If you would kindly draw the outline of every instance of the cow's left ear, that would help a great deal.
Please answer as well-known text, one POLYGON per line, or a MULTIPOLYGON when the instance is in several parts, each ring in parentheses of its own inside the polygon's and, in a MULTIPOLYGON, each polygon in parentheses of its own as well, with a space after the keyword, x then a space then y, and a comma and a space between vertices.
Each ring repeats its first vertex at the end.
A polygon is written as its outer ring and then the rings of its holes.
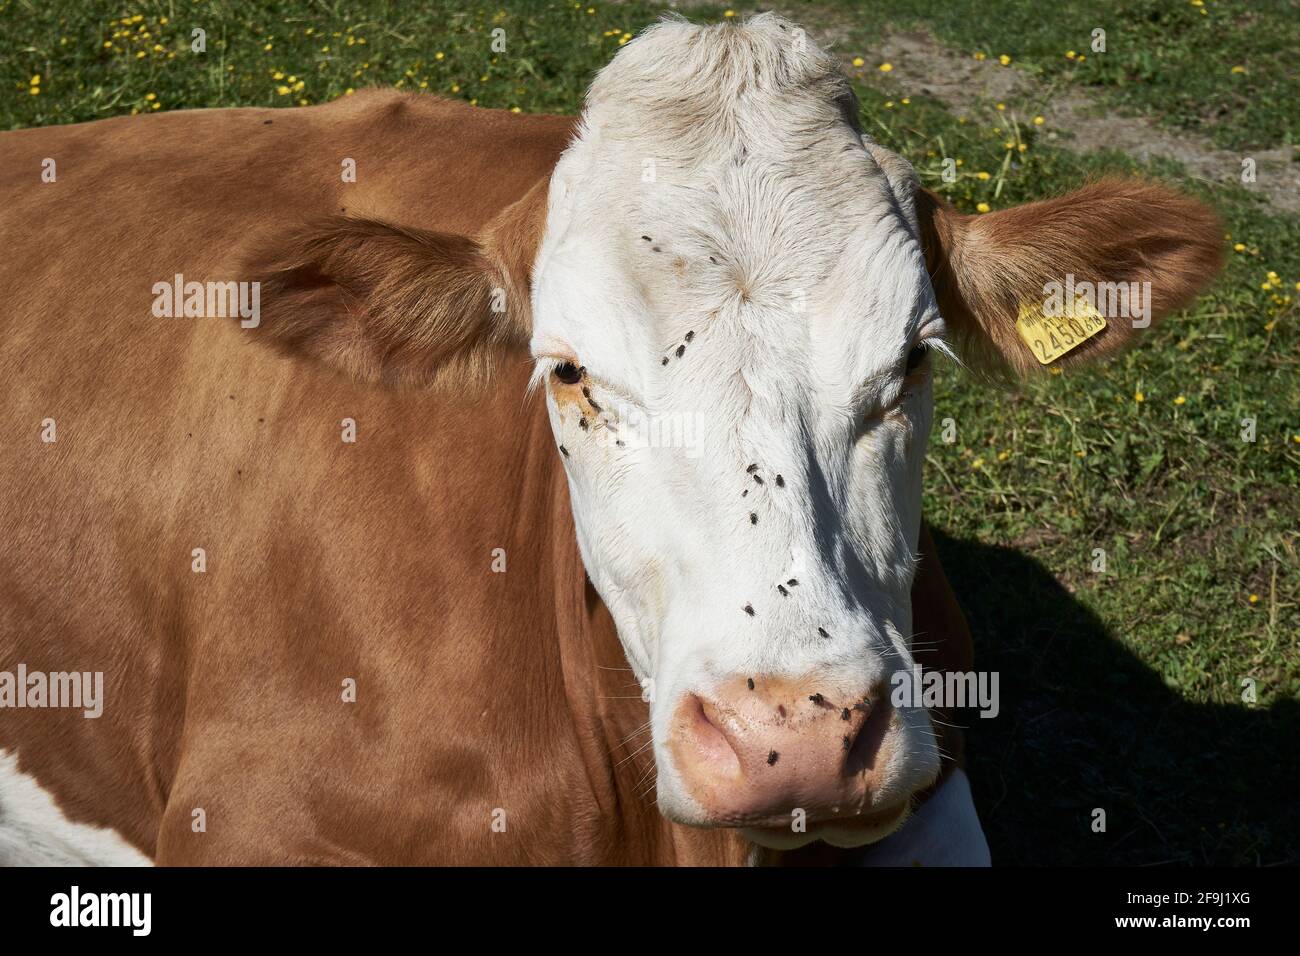
POLYGON ((525 355, 531 327, 530 274, 545 216, 546 180, 500 214, 477 237, 404 227, 377 220, 337 217, 309 224, 274 247, 254 254, 247 271, 260 277, 260 321, 249 333, 284 353, 313 359, 363 381, 397 385, 474 384, 483 381, 504 355, 516 349, 525 355))
POLYGON ((1069 366, 1108 355, 1130 344, 1152 321, 1191 302, 1219 271, 1223 256, 1222 227, 1216 215, 1203 204, 1157 185, 1137 181, 1103 180, 1058 198, 981 215, 963 215, 935 194, 922 190, 917 204, 927 264, 943 316, 964 359, 974 367, 1025 374, 1048 365, 1069 366))

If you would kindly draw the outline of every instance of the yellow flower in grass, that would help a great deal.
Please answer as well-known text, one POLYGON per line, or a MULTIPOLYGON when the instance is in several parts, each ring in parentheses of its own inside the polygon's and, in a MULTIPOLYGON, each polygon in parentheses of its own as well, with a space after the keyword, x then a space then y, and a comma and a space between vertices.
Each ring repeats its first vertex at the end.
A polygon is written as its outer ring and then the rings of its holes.
POLYGON ((991 208, 987 202, 981 202, 977 204, 976 208, 979 213, 988 213, 991 208))
POLYGON ((1009 55, 1003 54, 999 56, 999 63, 1003 66, 1008 66, 1012 61, 1012 59, 1009 55))
POLYGON ((853 58, 852 63, 853 67, 861 67, 865 65, 865 60, 860 56, 853 58))
POLYGON ((882 63, 878 66, 878 70, 883 73, 887 73, 892 71, 893 67, 891 63, 886 62, 882 63))
POLYGON ((1044 117, 1040 115, 1033 117, 1033 125, 1040 126, 1044 125, 1045 121, 1044 117))

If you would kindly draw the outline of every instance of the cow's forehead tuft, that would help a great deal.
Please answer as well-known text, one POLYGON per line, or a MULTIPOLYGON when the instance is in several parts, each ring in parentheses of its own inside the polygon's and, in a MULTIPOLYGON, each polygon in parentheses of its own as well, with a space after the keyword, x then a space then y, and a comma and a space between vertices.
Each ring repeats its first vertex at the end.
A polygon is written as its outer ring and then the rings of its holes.
POLYGON ((740 24, 728 23, 704 26, 673 20, 658 24, 624 47, 596 78, 588 95, 584 119, 610 141, 654 142, 684 157, 737 161, 775 136, 801 142, 839 123, 857 131, 857 105, 850 86, 832 58, 809 39, 801 29, 774 15, 763 15, 740 24))

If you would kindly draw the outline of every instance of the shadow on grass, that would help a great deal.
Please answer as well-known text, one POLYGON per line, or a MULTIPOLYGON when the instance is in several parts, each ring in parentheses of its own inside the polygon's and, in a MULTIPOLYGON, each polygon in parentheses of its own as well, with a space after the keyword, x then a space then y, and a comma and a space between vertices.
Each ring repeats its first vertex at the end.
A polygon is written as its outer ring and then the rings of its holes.
POLYGON ((1265 865, 1300 861, 1300 817, 1293 804, 1300 787, 1300 704, 1291 699, 1253 706, 1190 703, 1120 643, 1103 622, 1066 591, 1043 565, 1019 551, 953 538, 932 527, 937 549, 974 634, 976 669, 1000 672, 1001 714, 988 720, 966 711, 968 768, 995 865, 1131 865, 1180 864, 1265 865), (1106 833, 1092 832, 1093 808, 1106 810, 1106 833))

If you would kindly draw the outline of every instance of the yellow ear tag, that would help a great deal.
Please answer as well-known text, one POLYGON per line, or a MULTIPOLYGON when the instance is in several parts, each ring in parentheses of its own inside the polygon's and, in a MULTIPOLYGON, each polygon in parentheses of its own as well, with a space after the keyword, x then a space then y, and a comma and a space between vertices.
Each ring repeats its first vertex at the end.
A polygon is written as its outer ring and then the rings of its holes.
POLYGON ((1016 322, 1016 327, 1022 339, 1042 365, 1049 365, 1107 327, 1105 319, 1085 297, 1081 296, 1076 299, 1072 309, 1066 309, 1063 314, 1055 316, 1047 315, 1041 303, 1022 302, 1016 322))

